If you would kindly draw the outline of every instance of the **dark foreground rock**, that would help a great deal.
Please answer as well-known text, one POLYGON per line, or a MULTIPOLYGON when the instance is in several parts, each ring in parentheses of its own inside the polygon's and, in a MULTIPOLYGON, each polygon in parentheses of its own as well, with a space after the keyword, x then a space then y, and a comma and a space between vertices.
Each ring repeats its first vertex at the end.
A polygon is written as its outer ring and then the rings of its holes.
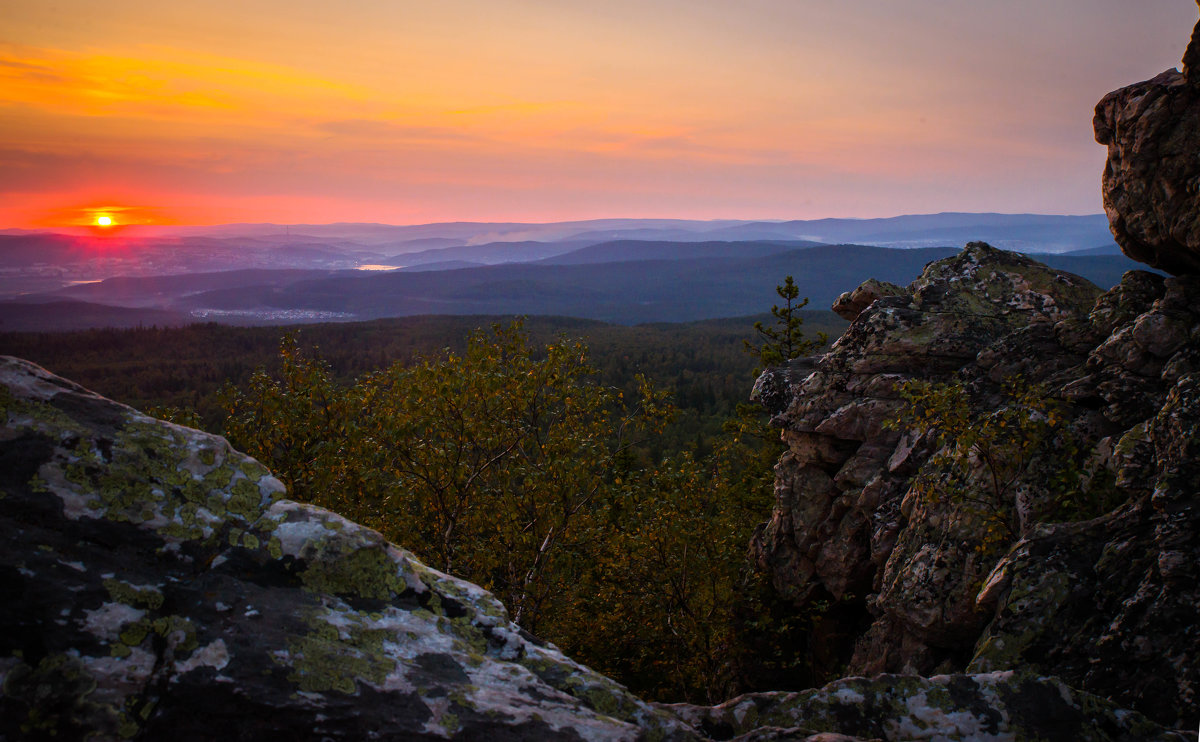
POLYGON ((1152 79, 1117 90, 1104 97, 1096 107, 1094 123, 1096 141, 1108 146, 1108 159, 1103 178, 1104 204, 1114 236, 1128 257, 1175 274, 1200 273, 1200 209, 1196 208, 1200 191, 1200 127, 1200 29, 1199 25, 1183 58, 1183 72, 1171 69, 1152 79))
POLYGON ((759 742, 770 740, 807 740, 829 742, 840 740, 1109 740, 1183 740, 1185 735, 1165 731, 1138 715, 1115 709, 1099 698, 1074 690, 1057 679, 1009 673, 938 676, 927 679, 914 676, 881 675, 874 678, 844 678, 819 689, 790 693, 761 693, 745 695, 715 707, 672 706, 675 712, 714 739, 759 742))
POLYGON ((424 740, 682 740, 686 739, 829 740, 865 738, 974 740, 1049 739, 1066 729, 1078 740, 1177 739, 1141 716, 1047 678, 996 673, 948 678, 891 677, 852 679, 804 694, 759 694, 712 708, 650 706, 509 622, 504 607, 477 586, 434 571, 371 531, 322 509, 283 500, 283 487, 259 463, 231 449, 222 438, 151 419, 14 358, 0 358, 0 636, 0 740, 424 740))

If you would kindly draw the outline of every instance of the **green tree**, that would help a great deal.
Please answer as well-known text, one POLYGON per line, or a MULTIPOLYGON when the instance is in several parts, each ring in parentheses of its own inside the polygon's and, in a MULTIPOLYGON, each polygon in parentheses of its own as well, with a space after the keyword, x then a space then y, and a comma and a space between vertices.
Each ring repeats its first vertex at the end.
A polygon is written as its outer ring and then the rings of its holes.
POLYGON ((793 277, 788 275, 783 284, 776 287, 776 294, 784 301, 783 306, 773 305, 770 313, 776 318, 773 324, 767 325, 760 321, 755 322, 754 327, 761 342, 758 346, 744 340, 745 350, 758 358, 760 366, 755 373, 759 373, 764 369, 810 353, 828 340, 824 333, 819 333, 815 339, 805 339, 802 332, 803 319, 799 313, 808 303, 808 299, 799 300, 799 288, 795 285, 793 277))
POLYGON ((562 616, 560 645, 586 663, 618 677, 645 694, 663 701, 686 699, 706 703, 721 702, 744 689, 742 637, 738 633, 740 613, 748 600, 743 589, 746 549, 755 528, 769 509, 770 487, 744 488, 742 478, 731 474, 723 450, 701 462, 682 452, 628 478, 608 514, 612 525, 586 569, 578 575, 581 589, 572 594, 577 605, 562 616))
POLYGON ((622 392, 595 384, 585 345, 561 340, 537 350, 518 322, 472 335, 465 352, 391 367, 338 389, 320 361, 300 357, 293 344, 285 341, 280 379, 258 372, 245 392, 228 391, 226 432, 236 445, 261 458, 281 476, 297 498, 339 511, 413 550, 433 566, 459 574, 496 592, 522 626, 536 632, 556 600, 571 587, 573 563, 587 558, 601 538, 604 506, 616 484, 613 473, 635 442, 655 430, 669 413, 662 394, 642 380, 637 399, 626 401, 622 392))
POLYGON ((778 437, 758 420, 756 429, 734 427, 711 441, 711 454, 702 458, 683 452, 663 457, 648 454, 672 412, 662 393, 641 378, 623 390, 597 384, 586 345, 561 339, 543 346, 531 343, 520 322, 473 333, 464 350, 397 365, 340 385, 319 357, 301 352, 292 338, 282 341, 278 374, 257 372, 242 389, 226 388, 226 433, 234 444, 269 464, 297 498, 327 507, 380 531, 437 568, 450 570, 495 592, 521 625, 644 693, 665 700, 719 701, 748 687, 745 668, 747 614, 760 609, 746 589, 746 546, 756 526, 767 516, 772 498, 771 465, 778 453, 778 437))

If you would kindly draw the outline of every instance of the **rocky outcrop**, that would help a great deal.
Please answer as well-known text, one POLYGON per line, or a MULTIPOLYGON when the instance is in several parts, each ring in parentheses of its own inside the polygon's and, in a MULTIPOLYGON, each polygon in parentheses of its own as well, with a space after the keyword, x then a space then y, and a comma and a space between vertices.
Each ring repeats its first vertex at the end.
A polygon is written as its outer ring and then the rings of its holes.
POLYGON ((759 383, 760 390, 788 386, 790 394, 776 392, 762 401, 773 402, 788 450, 777 465, 777 505, 766 528, 756 537, 755 550, 761 566, 769 571, 781 593, 800 603, 816 594, 839 601, 848 595, 866 596, 894 550, 906 514, 900 507, 921 443, 883 425, 902 405, 895 386, 910 378, 945 378, 973 359, 979 351, 1008 334, 1030 326, 1050 327, 1057 320, 1087 312, 1100 291, 1083 279, 1053 270, 1022 256, 972 242, 959 256, 931 264, 908 289, 889 291, 856 317, 848 330, 802 379, 788 368, 769 371, 759 383), (771 380, 789 374, 794 379, 771 380))
POLYGON ((715 708, 649 705, 510 623, 503 606, 481 588, 430 569, 376 533, 322 509, 285 500, 282 485, 257 462, 233 450, 221 438, 149 418, 17 359, 0 358, 0 586, 0 739, 353 740, 495 739, 500 740, 662 740, 711 739, 832 741, 889 738, 986 739, 1053 738, 1181 740, 1180 736, 1108 701, 1073 690, 1057 679, 1000 672, 930 678, 886 676, 847 679, 816 691, 746 695, 715 708))
POLYGON ((1131 705, 1166 723, 1195 726, 1196 657, 1200 655, 1200 630, 1193 617, 1200 597, 1194 572, 1200 560, 1200 454, 1195 449, 1200 408, 1200 279, 1132 272, 1105 294, 1075 277, 1050 270, 1026 258, 973 242, 957 257, 934 263, 901 294, 880 295, 856 317, 843 337, 804 374, 786 368, 768 371, 758 388, 774 390, 776 420, 788 449, 777 466, 776 507, 752 549, 780 592, 805 612, 818 603, 832 603, 843 621, 863 627, 840 646, 851 672, 993 672, 1021 668, 1059 676, 1072 686, 1131 705), (958 501, 928 497, 913 485, 918 476, 937 477, 932 439, 884 425, 900 406, 895 385, 908 379, 957 380, 965 384, 978 411, 995 408, 1003 381, 1017 376, 1040 381, 1068 420, 1082 465, 1080 481, 1068 491, 1051 490, 1054 473, 1032 466, 1013 490, 1020 495, 1009 507, 1034 510, 1037 502, 1072 502, 1085 521, 1029 522, 1016 539, 989 548, 978 513, 958 501))
POLYGON ((1113 233, 1128 256, 1176 275, 1170 278, 1135 270, 1104 295, 1081 280, 974 242, 955 258, 934 263, 907 289, 872 280, 838 298, 833 309, 853 324, 825 356, 766 372, 755 387, 757 399, 774 413, 787 449, 776 467, 776 506, 751 547, 757 563, 802 614, 833 616, 841 632, 815 629, 812 640, 857 672, 994 672, 1016 669, 1059 675, 1069 685, 1130 705, 1165 723, 1195 728, 1200 638, 1194 607, 1200 604, 1200 449, 1200 145, 1200 24, 1183 58, 1183 68, 1109 94, 1096 106, 1095 138, 1109 147, 1102 192, 1113 233), (1007 488, 990 487, 978 450, 966 475, 939 464, 956 444, 896 424, 899 385, 909 380, 954 381, 964 386, 977 417, 1007 405, 1001 390, 1016 378, 1037 382, 1066 424, 1059 458, 1035 451, 1007 488), (1012 528, 999 536, 978 505, 987 490, 996 494, 1012 528), (957 487, 959 497, 934 496, 957 487), (1062 466, 1076 467, 1065 482, 1062 466))
POLYGON ((330 512, 283 499, 283 487, 261 464, 231 449, 224 439, 146 417, 21 361, 3 358, 0 368, 0 578, 4 599, 0 604, 0 739, 352 740, 369 739, 688 739, 696 736, 687 726, 530 636, 510 621, 502 604, 476 586, 435 571, 373 532, 330 512))
POLYGON ((1108 159, 1103 178, 1104 204, 1115 239, 1129 257, 1175 274, 1200 273, 1200 209, 1196 208, 1200 192, 1200 129, 1200 29, 1199 25, 1183 58, 1183 73, 1171 69, 1152 79, 1117 90, 1104 97, 1096 107, 1094 123, 1096 141, 1108 146, 1108 159))

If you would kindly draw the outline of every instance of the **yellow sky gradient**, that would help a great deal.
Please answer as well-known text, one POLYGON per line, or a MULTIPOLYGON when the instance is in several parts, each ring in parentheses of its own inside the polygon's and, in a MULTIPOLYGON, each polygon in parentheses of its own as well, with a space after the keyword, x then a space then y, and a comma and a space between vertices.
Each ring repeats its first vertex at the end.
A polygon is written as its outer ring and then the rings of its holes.
POLYGON ((601 217, 780 218, 886 215, 950 210, 1084 213, 1100 211, 1098 180, 1104 151, 1090 140, 1091 106, 1107 91, 1176 65, 1197 12, 1194 4, 1174 1, 1021 0, 984 7, 946 0, 837 4, 812 0, 684 1, 452 0, 445 2, 174 2, 0 2, 0 228, 85 223, 103 208, 127 222, 164 223, 493 220, 533 221, 601 217))

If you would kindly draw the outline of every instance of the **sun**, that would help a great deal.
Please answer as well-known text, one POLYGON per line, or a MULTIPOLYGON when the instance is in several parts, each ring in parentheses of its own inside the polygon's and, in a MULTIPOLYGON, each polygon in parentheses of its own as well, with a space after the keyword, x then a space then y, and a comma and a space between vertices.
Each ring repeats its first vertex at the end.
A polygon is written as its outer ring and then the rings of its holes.
POLYGON ((109 227, 113 225, 114 221, 112 217, 108 215, 101 215, 96 217, 95 224, 100 227, 109 227))

